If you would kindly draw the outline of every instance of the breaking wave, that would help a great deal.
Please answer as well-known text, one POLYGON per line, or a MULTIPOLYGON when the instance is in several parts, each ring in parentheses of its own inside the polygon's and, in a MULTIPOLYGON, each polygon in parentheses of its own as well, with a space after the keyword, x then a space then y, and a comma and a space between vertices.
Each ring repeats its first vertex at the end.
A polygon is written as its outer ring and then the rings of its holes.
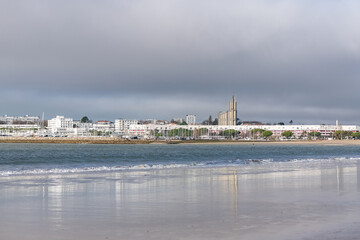
POLYGON ((281 166, 284 167, 289 166, 306 167, 310 167, 321 164, 324 165, 329 164, 341 164, 344 166, 360 165, 360 158, 356 158, 336 157, 338 158, 314 159, 316 158, 300 159, 292 159, 285 161, 277 161, 273 159, 239 159, 224 161, 217 161, 182 163, 158 164, 142 164, 126 166, 96 166, 70 167, 55 167, 26 169, 4 170, 0 171, 0 176, 32 175, 55 174, 80 173, 97 172, 124 171, 149 170, 156 169, 194 168, 219 167, 240 167, 262 166, 277 167, 281 166))

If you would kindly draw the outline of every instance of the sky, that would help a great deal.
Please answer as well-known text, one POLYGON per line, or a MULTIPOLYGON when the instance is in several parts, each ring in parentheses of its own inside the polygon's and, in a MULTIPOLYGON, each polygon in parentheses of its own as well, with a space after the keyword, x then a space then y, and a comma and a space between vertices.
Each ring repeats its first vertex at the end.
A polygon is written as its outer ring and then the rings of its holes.
POLYGON ((31 0, 0 0, 0 115, 30 115, 41 116, 44 111, 46 120, 61 115, 78 119, 85 115, 94 120, 123 118, 136 119, 172 119, 195 113, 199 122, 226 110, 233 94, 238 100, 238 117, 244 121, 254 120, 271 123, 293 120, 294 124, 327 123, 360 124, 360 1, 356 0, 178 0, 31 0))

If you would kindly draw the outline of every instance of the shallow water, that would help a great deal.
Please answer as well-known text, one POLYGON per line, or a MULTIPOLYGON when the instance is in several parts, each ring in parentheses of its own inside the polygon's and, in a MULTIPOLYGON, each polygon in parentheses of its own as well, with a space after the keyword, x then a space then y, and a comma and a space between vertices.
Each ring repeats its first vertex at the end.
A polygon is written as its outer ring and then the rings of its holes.
POLYGON ((31 174, 46 174, 90 172, 97 171, 113 171, 137 169, 153 169, 216 166, 234 166, 250 164, 263 164, 283 162, 297 162, 332 161, 347 160, 354 162, 360 160, 360 146, 298 145, 210 145, 203 144, 183 145, 110 145, 36 144, 0 144, 0 176, 31 174))

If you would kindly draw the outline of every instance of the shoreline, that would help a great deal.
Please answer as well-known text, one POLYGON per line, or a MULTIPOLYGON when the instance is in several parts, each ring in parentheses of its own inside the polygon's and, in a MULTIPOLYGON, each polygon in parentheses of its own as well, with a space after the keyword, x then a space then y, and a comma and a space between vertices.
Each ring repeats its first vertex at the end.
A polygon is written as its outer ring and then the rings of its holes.
POLYGON ((105 137, 38 137, 0 137, 0 143, 17 143, 60 144, 231 144, 238 145, 236 144, 247 145, 262 144, 277 145, 301 145, 305 144, 314 145, 360 145, 360 140, 298 140, 276 141, 259 141, 253 140, 249 141, 245 140, 173 140, 169 141, 163 140, 149 140, 129 139, 125 139, 105 137))
POLYGON ((359 233, 358 229, 360 206, 357 201, 359 196, 359 166, 346 167, 336 163, 330 167, 321 165, 314 168, 290 168, 294 171, 259 171, 258 166, 252 166, 249 174, 243 174, 239 168, 174 169, 146 171, 94 173, 45 176, 20 176, 3 178, 0 186, 3 193, 0 198, 3 204, 0 208, 5 217, 0 220, 0 230, 4 239, 50 239, 53 235, 57 239, 86 239, 90 240, 103 239, 195 239, 207 240, 224 239, 241 239, 258 240, 270 236, 274 239, 284 240, 341 239, 356 239, 359 233), (91 229, 87 226, 98 226, 91 229), (23 216, 20 222, 18 216, 23 216))

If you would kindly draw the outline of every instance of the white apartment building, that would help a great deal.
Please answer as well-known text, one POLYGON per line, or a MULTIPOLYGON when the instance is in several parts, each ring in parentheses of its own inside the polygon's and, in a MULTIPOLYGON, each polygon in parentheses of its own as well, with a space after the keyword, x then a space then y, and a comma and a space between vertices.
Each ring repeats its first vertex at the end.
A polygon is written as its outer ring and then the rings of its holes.
POLYGON ((57 117, 49 120, 48 121, 48 129, 51 130, 52 133, 59 133, 61 134, 72 133, 74 132, 73 127, 73 119, 71 118, 66 118, 63 116, 55 116, 57 117))
POLYGON ((138 125, 138 120, 121 119, 116 119, 115 122, 115 132, 121 133, 125 133, 125 131, 129 130, 131 125, 138 125))
POLYGON ((31 116, 27 115, 23 116, 13 116, 3 115, 5 116, 0 116, 0 124, 23 124, 21 125, 28 124, 36 124, 41 122, 40 117, 36 116, 31 116))
POLYGON ((75 128, 74 129, 74 134, 78 136, 91 136, 91 134, 90 130, 93 130, 93 124, 92 122, 86 123, 82 123, 79 121, 73 121, 73 124, 77 127, 75 128))
POLYGON ((5 125, 0 125, 0 136, 20 136, 33 135, 40 132, 41 128, 40 125, 36 124, 3 124, 5 125))
POLYGON ((101 121, 98 121, 94 124, 93 125, 94 130, 103 132, 104 133, 109 132, 113 132, 115 129, 114 124, 112 122, 103 120, 99 120, 101 121))
POLYGON ((185 122, 189 125, 195 125, 196 123, 196 116, 194 115, 186 115, 185 120, 185 122))

